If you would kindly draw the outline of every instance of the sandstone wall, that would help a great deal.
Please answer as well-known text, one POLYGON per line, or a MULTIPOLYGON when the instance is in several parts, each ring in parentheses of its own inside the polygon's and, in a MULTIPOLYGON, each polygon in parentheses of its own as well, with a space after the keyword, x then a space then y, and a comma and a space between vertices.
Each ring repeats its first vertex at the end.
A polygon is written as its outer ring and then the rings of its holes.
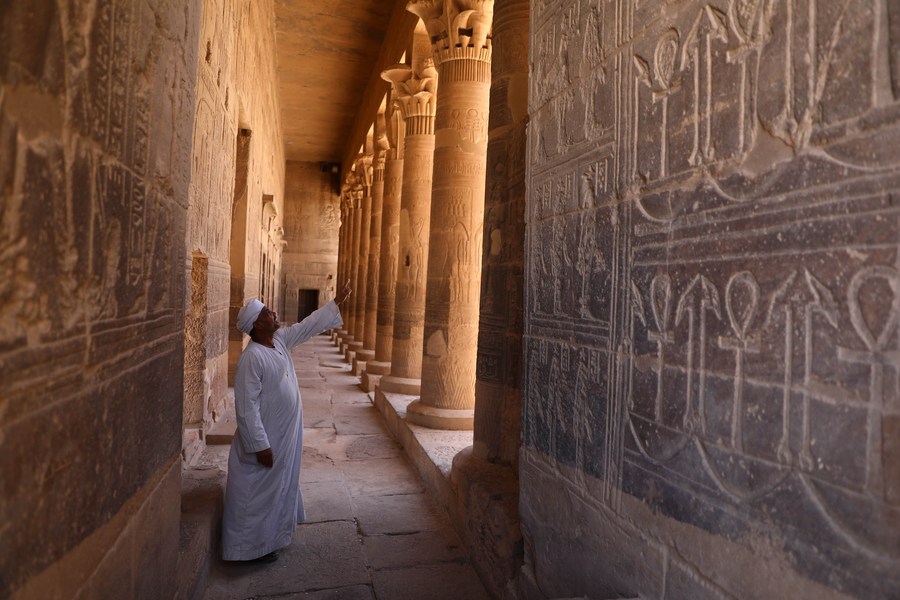
POLYGON ((200 11, 199 2, 121 0, 95 3, 36 0, 0 3, 0 380, 0 574, 0 597, 65 598, 74 596, 116 598, 172 597, 178 542, 184 302, 183 262, 200 11))
POLYGON ((284 311, 278 316, 286 322, 296 321, 298 314, 298 290, 319 290, 319 307, 335 296, 338 244, 338 231, 340 224, 340 210, 337 184, 339 175, 330 173, 330 165, 324 173, 319 163, 307 163, 290 161, 286 166, 284 228, 286 245, 283 256, 284 311))
POLYGON ((274 17, 272 1, 246 3, 233 0, 205 0, 201 23, 196 94, 196 121, 194 130, 185 265, 187 287, 185 345, 185 456, 188 461, 200 446, 196 430, 208 427, 224 407, 228 383, 229 351, 234 365, 242 345, 241 334, 228 326, 245 300, 262 296, 263 255, 269 268, 266 302, 278 307, 280 300, 278 289, 281 246, 280 232, 283 201, 284 165, 276 84, 274 17), (238 132, 243 129, 250 139, 242 157, 238 157, 238 132), (237 261, 243 263, 232 269, 232 244, 237 244, 237 261))
POLYGON ((521 507, 531 596, 652 597, 659 598, 894 597, 900 587, 900 345, 900 213, 896 196, 900 178, 900 7, 889 0, 682 0, 543 0, 532 4, 526 271, 526 325, 521 507))

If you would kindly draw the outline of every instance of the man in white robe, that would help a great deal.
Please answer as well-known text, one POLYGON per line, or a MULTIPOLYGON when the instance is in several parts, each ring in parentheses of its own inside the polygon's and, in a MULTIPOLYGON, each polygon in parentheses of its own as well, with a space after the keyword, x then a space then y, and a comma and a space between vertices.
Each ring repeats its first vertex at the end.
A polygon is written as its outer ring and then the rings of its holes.
POLYGON ((251 336, 251 341, 242 353, 237 366, 234 385, 237 426, 229 457, 223 519, 223 559, 230 561, 252 561, 271 562, 277 558, 276 551, 290 545, 296 525, 306 519, 299 482, 303 438, 302 405, 296 373, 290 351, 297 345, 326 330, 342 326, 343 322, 337 305, 350 295, 350 288, 346 286, 338 299, 315 311, 301 322, 281 329, 275 313, 257 300, 251 300, 238 314, 238 328, 251 336))

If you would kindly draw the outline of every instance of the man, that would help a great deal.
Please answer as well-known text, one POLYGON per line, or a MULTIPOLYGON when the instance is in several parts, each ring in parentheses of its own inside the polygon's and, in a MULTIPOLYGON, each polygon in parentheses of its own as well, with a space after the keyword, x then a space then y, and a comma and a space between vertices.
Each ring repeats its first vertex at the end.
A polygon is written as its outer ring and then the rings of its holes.
POLYGON ((291 356, 291 349, 315 335, 343 324, 338 305, 348 298, 352 290, 346 285, 337 299, 312 313, 300 323, 281 329, 276 314, 258 300, 251 300, 239 311, 237 328, 251 337, 238 362, 234 385, 237 429, 229 457, 223 520, 223 560, 270 562, 277 559, 276 550, 290 545, 296 525, 306 519, 299 482, 303 435, 302 408, 298 383, 291 356))

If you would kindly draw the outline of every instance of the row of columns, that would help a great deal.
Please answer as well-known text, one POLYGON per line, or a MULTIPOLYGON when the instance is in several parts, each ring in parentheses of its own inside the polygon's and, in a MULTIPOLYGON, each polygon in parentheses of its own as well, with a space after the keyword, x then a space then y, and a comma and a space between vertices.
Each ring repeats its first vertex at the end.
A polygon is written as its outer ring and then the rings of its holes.
MULTIPOLYGON (((482 269, 490 104, 494 2, 490 0, 455 0, 440 3, 412 0, 406 8, 422 19, 414 35, 409 64, 397 64, 381 74, 390 85, 390 97, 342 190, 342 225, 340 233, 339 284, 349 280, 357 297, 345 312, 345 328, 337 334, 367 391, 418 396, 406 409, 409 422, 440 429, 473 429, 475 411, 477 365, 479 361, 479 324, 484 306, 496 307, 508 298, 482 298, 482 269)), ((516 372, 500 378, 500 390, 494 382, 484 387, 485 402, 508 403, 510 387, 518 398, 518 359, 508 363, 516 372)), ((504 208, 505 213, 518 219, 518 239, 494 236, 496 246, 513 244, 515 256, 524 256, 524 216, 504 208)), ((509 14, 524 14, 524 18, 503 18, 521 29, 519 39, 527 40, 527 2, 498 1, 497 5, 517 9, 509 14)), ((503 272, 519 281, 511 286, 486 288, 484 293, 504 295, 511 287, 522 293, 521 259, 516 270, 503 272)), ((509 320, 518 349, 504 342, 503 352, 521 352, 521 317, 509 320)), ((515 444, 512 451, 482 451, 482 458, 514 462, 515 444)), ((518 49, 523 79, 527 81, 526 47, 518 49)), ((506 410, 479 411, 502 420, 506 410)), ((522 169, 504 169, 524 172, 524 137, 520 135, 522 169)), ((479 428, 494 437, 498 425, 479 428)), ((508 332, 489 331, 490 335, 509 337, 508 332)), ((521 312, 521 299, 513 299, 513 306, 521 312)), ((518 422, 512 425, 518 440, 518 422)))

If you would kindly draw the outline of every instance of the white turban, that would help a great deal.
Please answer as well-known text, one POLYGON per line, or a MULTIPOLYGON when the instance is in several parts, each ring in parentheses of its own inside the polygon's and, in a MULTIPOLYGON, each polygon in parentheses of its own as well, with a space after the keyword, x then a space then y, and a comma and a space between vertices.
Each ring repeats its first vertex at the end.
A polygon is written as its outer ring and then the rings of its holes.
POLYGON ((244 333, 250 335, 254 324, 265 305, 260 301, 256 299, 251 299, 245 306, 241 308, 237 316, 237 328, 244 333))

